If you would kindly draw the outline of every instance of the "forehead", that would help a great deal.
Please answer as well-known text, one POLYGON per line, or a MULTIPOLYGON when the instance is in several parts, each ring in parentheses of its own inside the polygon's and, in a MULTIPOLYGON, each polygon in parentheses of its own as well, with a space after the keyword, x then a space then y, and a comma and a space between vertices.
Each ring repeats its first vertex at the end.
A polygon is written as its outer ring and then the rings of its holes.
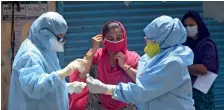
POLYGON ((197 24, 196 20, 195 19, 191 17, 187 17, 184 21, 184 24, 197 24))
POLYGON ((65 35, 65 33, 61 33, 58 35, 63 36, 65 35))
POLYGON ((107 36, 114 34, 119 35, 123 35, 123 33, 121 29, 119 28, 114 28, 116 29, 111 29, 110 31, 106 33, 106 37, 107 36))
POLYGON ((59 36, 57 37, 59 37, 63 38, 65 35, 65 33, 61 33, 57 35, 59 36))

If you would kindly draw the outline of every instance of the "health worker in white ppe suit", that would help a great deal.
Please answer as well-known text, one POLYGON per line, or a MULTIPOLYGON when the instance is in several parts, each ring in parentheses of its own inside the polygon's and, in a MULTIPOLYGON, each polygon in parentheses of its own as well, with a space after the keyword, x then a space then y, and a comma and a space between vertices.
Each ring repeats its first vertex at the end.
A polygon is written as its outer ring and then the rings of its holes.
POLYGON ((149 24, 144 29, 146 45, 144 49, 145 53, 140 59, 138 65, 137 71, 136 84, 132 83, 122 83, 122 82, 117 85, 104 84, 98 80, 91 77, 92 76, 87 76, 87 85, 91 93, 101 93, 105 94, 110 95, 115 99, 128 103, 136 104, 139 110, 194 110, 194 101, 192 98, 192 90, 191 79, 188 70, 187 66, 193 64, 193 53, 191 49, 186 46, 181 45, 186 41, 187 35, 186 31, 180 20, 176 18, 174 19, 168 16, 162 16, 155 19, 149 24))
MULTIPOLYGON (((13 63, 12 70, 10 85, 9 100, 8 109, 11 110, 69 110, 68 95, 68 89, 64 78, 66 77, 76 69, 81 72, 85 71, 81 66, 84 62, 81 60, 75 60, 63 69, 61 69, 59 65, 59 61, 56 52, 64 52, 64 43, 67 41, 64 37, 68 27, 66 22, 64 18, 59 14, 55 12, 48 12, 43 14, 34 21, 29 31, 28 37, 21 45, 17 53, 13 63)), ((67 84, 71 93, 74 92, 80 93, 85 84, 80 82, 72 82, 74 83, 67 84)))

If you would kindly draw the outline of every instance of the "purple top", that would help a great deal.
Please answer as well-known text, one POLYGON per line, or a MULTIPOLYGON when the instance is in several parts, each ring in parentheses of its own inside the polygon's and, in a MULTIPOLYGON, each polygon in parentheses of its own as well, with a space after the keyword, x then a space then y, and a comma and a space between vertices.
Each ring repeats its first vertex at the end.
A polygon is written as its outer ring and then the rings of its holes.
MULTIPOLYGON (((193 50, 194 54, 194 64, 204 64, 207 68, 208 70, 217 74, 218 74, 219 68, 219 61, 217 48, 215 43, 209 38, 210 36, 209 30, 207 28, 205 24, 198 13, 195 11, 190 11, 184 15, 182 21, 183 25, 184 24, 183 22, 187 17, 191 17, 195 19, 198 25, 198 34, 199 38, 196 40, 191 39, 193 38, 188 37, 184 45, 188 46, 193 50)), ((193 82, 195 82, 196 76, 191 75, 192 81, 193 82)))

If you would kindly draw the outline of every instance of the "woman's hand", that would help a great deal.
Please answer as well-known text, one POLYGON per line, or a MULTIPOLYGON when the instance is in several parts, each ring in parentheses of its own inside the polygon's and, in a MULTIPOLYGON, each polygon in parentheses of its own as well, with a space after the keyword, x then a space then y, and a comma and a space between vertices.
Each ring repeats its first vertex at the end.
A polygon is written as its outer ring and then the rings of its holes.
POLYGON ((99 47, 101 41, 102 43, 103 38, 104 37, 100 34, 97 35, 93 37, 92 38, 92 47, 93 51, 96 51, 99 47))
POLYGON ((119 52, 115 55, 115 59, 119 60, 118 61, 119 66, 123 69, 125 68, 125 55, 123 53, 119 52))
POLYGON ((207 73, 207 67, 205 65, 201 64, 192 64, 194 65, 189 65, 188 68, 190 74, 196 76, 200 76, 208 74, 207 73))

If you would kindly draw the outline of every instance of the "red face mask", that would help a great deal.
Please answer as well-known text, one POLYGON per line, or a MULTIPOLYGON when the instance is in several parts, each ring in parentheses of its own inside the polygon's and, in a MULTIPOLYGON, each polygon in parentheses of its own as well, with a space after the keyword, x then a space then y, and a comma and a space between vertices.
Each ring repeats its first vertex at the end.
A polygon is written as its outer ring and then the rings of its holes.
POLYGON ((122 51, 122 49, 124 43, 124 39, 116 42, 110 41, 106 39, 105 38, 103 43, 106 49, 111 52, 117 52, 115 53, 120 52, 122 51))

